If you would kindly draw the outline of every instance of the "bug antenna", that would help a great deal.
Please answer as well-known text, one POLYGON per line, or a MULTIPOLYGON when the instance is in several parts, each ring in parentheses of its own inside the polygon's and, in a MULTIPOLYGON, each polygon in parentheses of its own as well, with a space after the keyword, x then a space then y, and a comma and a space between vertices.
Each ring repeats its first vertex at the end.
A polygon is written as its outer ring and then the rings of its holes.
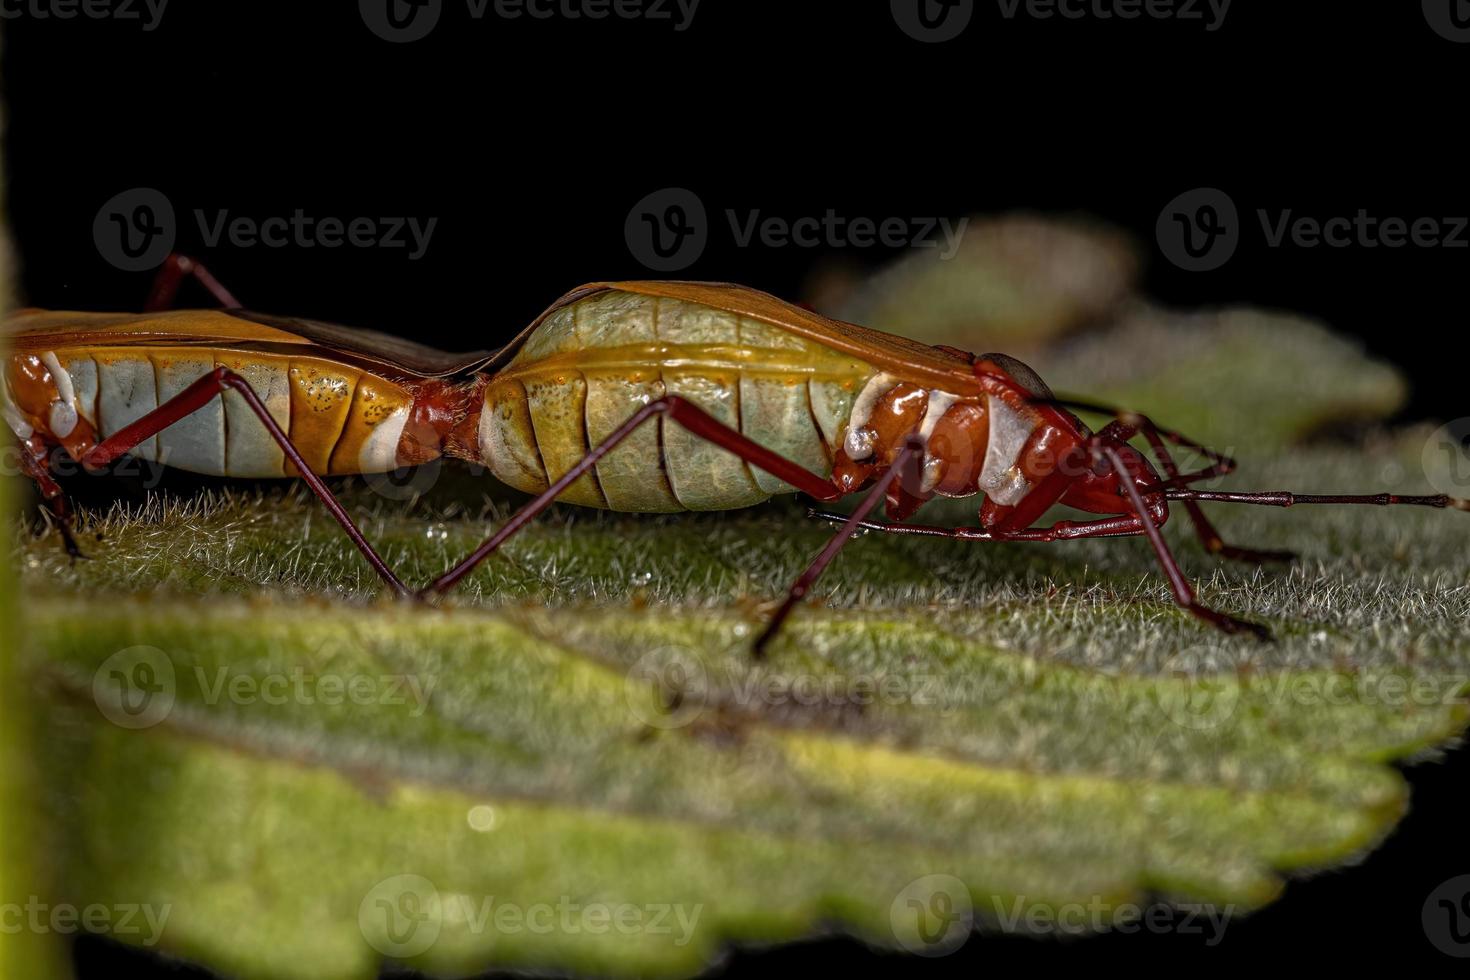
POLYGON ((1260 506, 1289 507, 1304 504, 1394 506, 1419 506, 1470 512, 1470 499, 1452 497, 1444 494, 1425 495, 1371 494, 1307 494, 1284 491, 1216 491, 1185 488, 1169 488, 1164 491, 1165 499, 1172 501, 1234 503, 1260 506))

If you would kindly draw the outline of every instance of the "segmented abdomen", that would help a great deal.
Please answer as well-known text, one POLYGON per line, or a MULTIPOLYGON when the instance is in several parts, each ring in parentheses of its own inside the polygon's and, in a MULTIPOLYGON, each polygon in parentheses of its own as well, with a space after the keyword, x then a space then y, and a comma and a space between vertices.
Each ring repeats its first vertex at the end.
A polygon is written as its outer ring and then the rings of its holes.
MULTIPOLYGON (((385 472, 396 468, 398 442, 412 406, 412 395, 396 383, 326 359, 240 352, 204 347, 130 347, 67 348, 54 352, 74 388, 78 414, 92 424, 101 439, 108 437, 160 405, 221 365, 243 375, 309 464, 319 475, 385 472)), ((239 477, 277 477, 294 475, 283 453, 241 395, 231 390, 138 446, 132 455, 197 473, 239 477)))
MULTIPOLYGON (((487 384, 479 431, 481 454, 498 478, 529 493, 545 489, 642 406, 667 394, 682 396, 762 445, 818 473, 828 474, 856 393, 876 371, 871 365, 760 321, 681 300, 610 291, 593 295, 556 311, 543 322, 509 364, 487 384)), ((748 506, 793 488, 661 417, 648 422, 560 497, 567 502, 626 511, 716 510, 748 506)))

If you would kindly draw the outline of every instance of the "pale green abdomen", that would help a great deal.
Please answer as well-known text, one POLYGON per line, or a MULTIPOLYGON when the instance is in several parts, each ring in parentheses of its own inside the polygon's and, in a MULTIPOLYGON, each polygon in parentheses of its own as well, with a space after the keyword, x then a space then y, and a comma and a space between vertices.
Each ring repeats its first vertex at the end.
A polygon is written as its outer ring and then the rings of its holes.
MULTIPOLYGON (((496 477, 526 492, 543 491, 642 406, 667 394, 682 396, 765 447, 817 473, 827 475, 857 393, 876 371, 871 365, 761 321, 680 300, 610 291, 599 293, 556 311, 541 324, 506 368, 487 384, 479 432, 480 451, 496 477)), ((793 488, 660 416, 646 423, 559 498, 567 502, 626 511, 720 510, 748 506, 793 488)))
MULTIPOLYGON (((401 386, 348 365, 313 356, 288 356, 196 346, 67 347, 54 353, 75 394, 76 410, 104 440, 146 415, 219 366, 243 375, 273 418, 316 473, 323 475, 385 472, 396 468, 398 442, 412 406, 412 395, 401 386)), ((251 478, 292 476, 297 472, 239 392, 227 391, 135 447, 129 455, 196 473, 251 478)))

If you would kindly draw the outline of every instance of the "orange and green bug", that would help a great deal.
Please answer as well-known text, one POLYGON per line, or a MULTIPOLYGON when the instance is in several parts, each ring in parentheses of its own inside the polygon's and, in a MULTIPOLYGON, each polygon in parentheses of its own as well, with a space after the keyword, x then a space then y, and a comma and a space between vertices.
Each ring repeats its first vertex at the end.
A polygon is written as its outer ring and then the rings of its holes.
MULTIPOLYGON (((207 475, 304 478, 394 592, 431 597, 449 589, 553 501, 639 513, 733 509, 795 490, 825 503, 862 490, 864 498, 850 516, 824 515, 843 525, 792 588, 756 644, 758 652, 858 528, 977 541, 1046 541, 1105 536, 1148 536, 1181 607, 1223 630, 1270 637, 1265 628, 1200 605, 1160 534, 1172 501, 1183 503, 1205 547, 1228 557, 1257 561, 1291 556, 1225 545, 1199 507, 1202 500, 1281 506, 1307 503, 1402 504, 1470 509, 1466 501, 1445 496, 1327 495, 1202 491, 1191 485, 1234 470, 1234 462, 1135 413, 1057 400, 1032 369, 1002 354, 977 355, 917 343, 825 317, 753 289, 726 283, 639 281, 588 284, 568 292, 500 351, 452 356, 386 335, 232 309, 121 314, 22 311, 9 322, 11 349, 0 386, 0 409, 22 446, 28 472, 65 525, 66 507, 46 460, 57 450, 89 468, 101 468, 126 453, 207 475), (481 463, 504 482, 537 496, 468 556, 416 593, 391 571, 319 477, 384 472, 446 456, 481 463), (982 498, 977 527, 944 528, 906 523, 934 495, 982 498), (1181 473, 1167 445, 1186 445, 1211 459, 1204 469, 1181 473), (1040 516, 1058 503, 1101 517, 1038 527, 1040 516), (1114 414, 1115 420, 1094 434, 1068 408, 1114 414), (1128 443, 1144 438, 1158 466, 1128 443), (885 502, 887 523, 869 518, 885 502)), ((166 273, 192 272, 214 282, 191 261, 175 257, 166 273)))

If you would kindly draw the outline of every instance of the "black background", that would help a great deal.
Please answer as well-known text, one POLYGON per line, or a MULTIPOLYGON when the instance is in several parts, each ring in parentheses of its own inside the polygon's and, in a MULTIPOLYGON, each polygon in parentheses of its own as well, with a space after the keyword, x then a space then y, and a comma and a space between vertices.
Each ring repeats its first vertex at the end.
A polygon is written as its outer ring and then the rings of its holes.
MULTIPOLYGON (((112 268, 93 245, 92 220, 105 200, 134 186, 158 187, 180 213, 179 249, 198 255, 252 308, 380 328, 455 349, 495 347, 570 286, 593 279, 649 277, 624 243, 624 218, 644 194, 673 185, 695 190, 716 221, 709 246, 682 278, 731 279, 795 298, 823 250, 737 246, 722 221, 726 208, 780 216, 944 217, 1016 209, 1097 215, 1134 232, 1151 253, 1144 288, 1179 307, 1248 302, 1318 315, 1408 370, 1416 390, 1406 418, 1466 416, 1467 339, 1461 285, 1470 249, 1268 248, 1253 215, 1258 207, 1312 216, 1449 217, 1466 214, 1463 96, 1470 52, 1431 31, 1419 4, 1237 1, 1217 32, 1196 21, 1002 18, 994 0, 977 0, 974 20, 959 40, 926 46, 903 34, 884 2, 703 0, 688 31, 650 20, 471 19, 462 0, 447 0, 440 24, 426 40, 394 46, 371 34, 353 3, 172 0, 155 31, 121 20, 6 19, 8 206, 21 261, 22 301, 51 308, 136 309, 149 277, 112 268), (438 217, 427 256, 409 262, 404 249, 204 247, 190 217, 195 208, 260 218, 279 215, 438 217), (1225 189, 1247 220, 1241 249, 1220 271, 1180 272, 1152 247, 1155 218, 1174 195, 1202 185, 1225 189)), ((1282 902, 1230 927, 1223 945, 1209 949, 1197 935, 1116 935, 1069 943, 979 937, 942 961, 899 960, 840 940, 732 957, 727 971, 873 967, 937 976, 1003 969, 1189 968, 1260 963, 1298 971, 1356 965, 1375 947, 1404 967, 1457 968, 1426 941, 1419 920, 1422 901, 1441 880, 1470 871, 1470 851, 1458 807, 1470 766, 1460 752, 1411 770, 1414 812, 1361 866, 1293 882, 1282 902)), ((90 939, 77 946, 83 976, 102 976, 123 962, 162 972, 157 961, 90 939)), ((877 266, 895 253, 878 248, 846 250, 853 263, 877 266)))

